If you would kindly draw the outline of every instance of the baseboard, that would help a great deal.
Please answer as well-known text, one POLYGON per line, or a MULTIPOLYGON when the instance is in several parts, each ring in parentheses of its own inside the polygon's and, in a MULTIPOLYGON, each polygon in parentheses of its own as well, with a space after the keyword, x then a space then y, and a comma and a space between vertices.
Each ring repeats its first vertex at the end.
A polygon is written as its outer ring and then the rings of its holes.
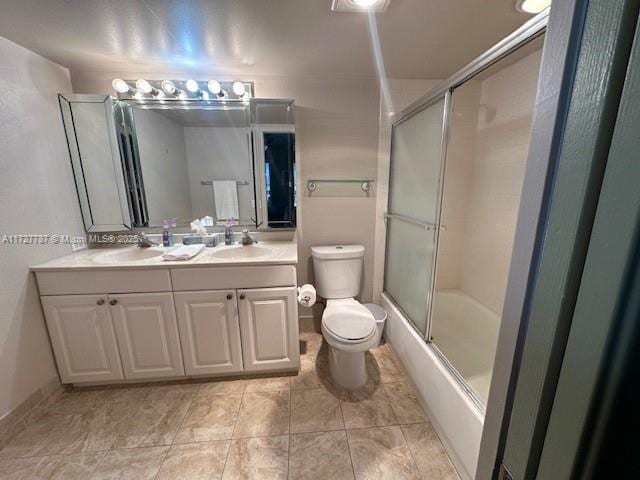
POLYGON ((25 419, 34 408, 45 401, 58 394, 63 388, 59 378, 56 376, 30 395, 18 405, 4 415, 0 420, 0 449, 4 448, 9 442, 25 428, 25 419))

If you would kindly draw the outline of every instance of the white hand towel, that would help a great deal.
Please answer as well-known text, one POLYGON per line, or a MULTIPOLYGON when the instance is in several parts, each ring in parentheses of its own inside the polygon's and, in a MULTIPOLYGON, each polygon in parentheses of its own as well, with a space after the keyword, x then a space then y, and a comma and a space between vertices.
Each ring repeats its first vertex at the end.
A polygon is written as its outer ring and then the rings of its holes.
POLYGON ((216 213, 216 218, 219 220, 225 220, 230 218, 239 219, 239 212, 237 186, 236 181, 213 181, 214 198, 216 213))
POLYGON ((183 245, 165 253, 162 258, 166 261, 182 261, 191 259, 197 255, 205 248, 205 244, 194 244, 190 245, 183 245))

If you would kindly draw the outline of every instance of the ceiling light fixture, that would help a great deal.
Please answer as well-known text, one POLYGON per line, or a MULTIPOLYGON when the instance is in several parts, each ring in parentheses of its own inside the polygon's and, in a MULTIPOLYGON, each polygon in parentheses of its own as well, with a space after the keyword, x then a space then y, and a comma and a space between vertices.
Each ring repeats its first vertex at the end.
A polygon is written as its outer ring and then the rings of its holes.
POLYGON ((141 78, 136 81, 136 88, 141 92, 145 94, 150 94, 153 90, 153 88, 150 83, 146 80, 141 78))
POLYGON ((516 9, 521 12, 529 14, 537 14, 543 11, 551 5, 551 0, 518 0, 516 4, 516 9))
POLYGON ((199 91, 199 87, 197 82, 192 79, 190 79, 185 82, 185 86, 188 91, 192 93, 196 93, 199 91))
POLYGON ((130 87, 127 82, 121 79, 117 78, 112 80, 112 86, 116 92, 121 93, 125 93, 129 92, 130 88, 130 87))
POLYGON ((385 11, 392 0, 332 0, 331 11, 336 12, 348 12, 366 14, 371 12, 380 13, 385 11))
POLYGON ((381 1, 382 0, 351 0, 352 2, 353 3, 359 7, 363 8, 367 8, 372 6, 381 1))
POLYGON ((246 87, 243 83, 239 81, 235 81, 232 85, 232 89, 235 94, 240 97, 244 95, 246 91, 246 87))

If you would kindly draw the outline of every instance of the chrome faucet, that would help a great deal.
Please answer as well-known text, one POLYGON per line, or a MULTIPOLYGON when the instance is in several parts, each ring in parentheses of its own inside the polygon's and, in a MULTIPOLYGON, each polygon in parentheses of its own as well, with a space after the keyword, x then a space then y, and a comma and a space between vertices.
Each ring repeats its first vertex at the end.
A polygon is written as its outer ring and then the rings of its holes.
POLYGON ((137 246, 140 248, 148 248, 154 246, 158 246, 158 243, 155 242, 149 238, 148 237, 144 232, 141 232, 138 236, 137 242, 137 246))
POLYGON ((241 240, 241 245, 246 246, 251 245, 258 242, 250 236, 249 231, 246 229, 242 230, 243 236, 241 240))

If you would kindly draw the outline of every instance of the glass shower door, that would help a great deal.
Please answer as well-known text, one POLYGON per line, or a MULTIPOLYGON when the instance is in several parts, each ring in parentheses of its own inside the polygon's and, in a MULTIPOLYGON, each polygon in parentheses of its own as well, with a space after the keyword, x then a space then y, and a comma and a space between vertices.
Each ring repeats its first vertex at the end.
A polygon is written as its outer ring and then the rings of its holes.
POLYGON ((392 135, 388 212, 386 216, 387 230, 384 290, 404 313, 422 336, 426 336, 437 235, 443 159, 443 135, 446 99, 443 97, 393 126, 392 135))

